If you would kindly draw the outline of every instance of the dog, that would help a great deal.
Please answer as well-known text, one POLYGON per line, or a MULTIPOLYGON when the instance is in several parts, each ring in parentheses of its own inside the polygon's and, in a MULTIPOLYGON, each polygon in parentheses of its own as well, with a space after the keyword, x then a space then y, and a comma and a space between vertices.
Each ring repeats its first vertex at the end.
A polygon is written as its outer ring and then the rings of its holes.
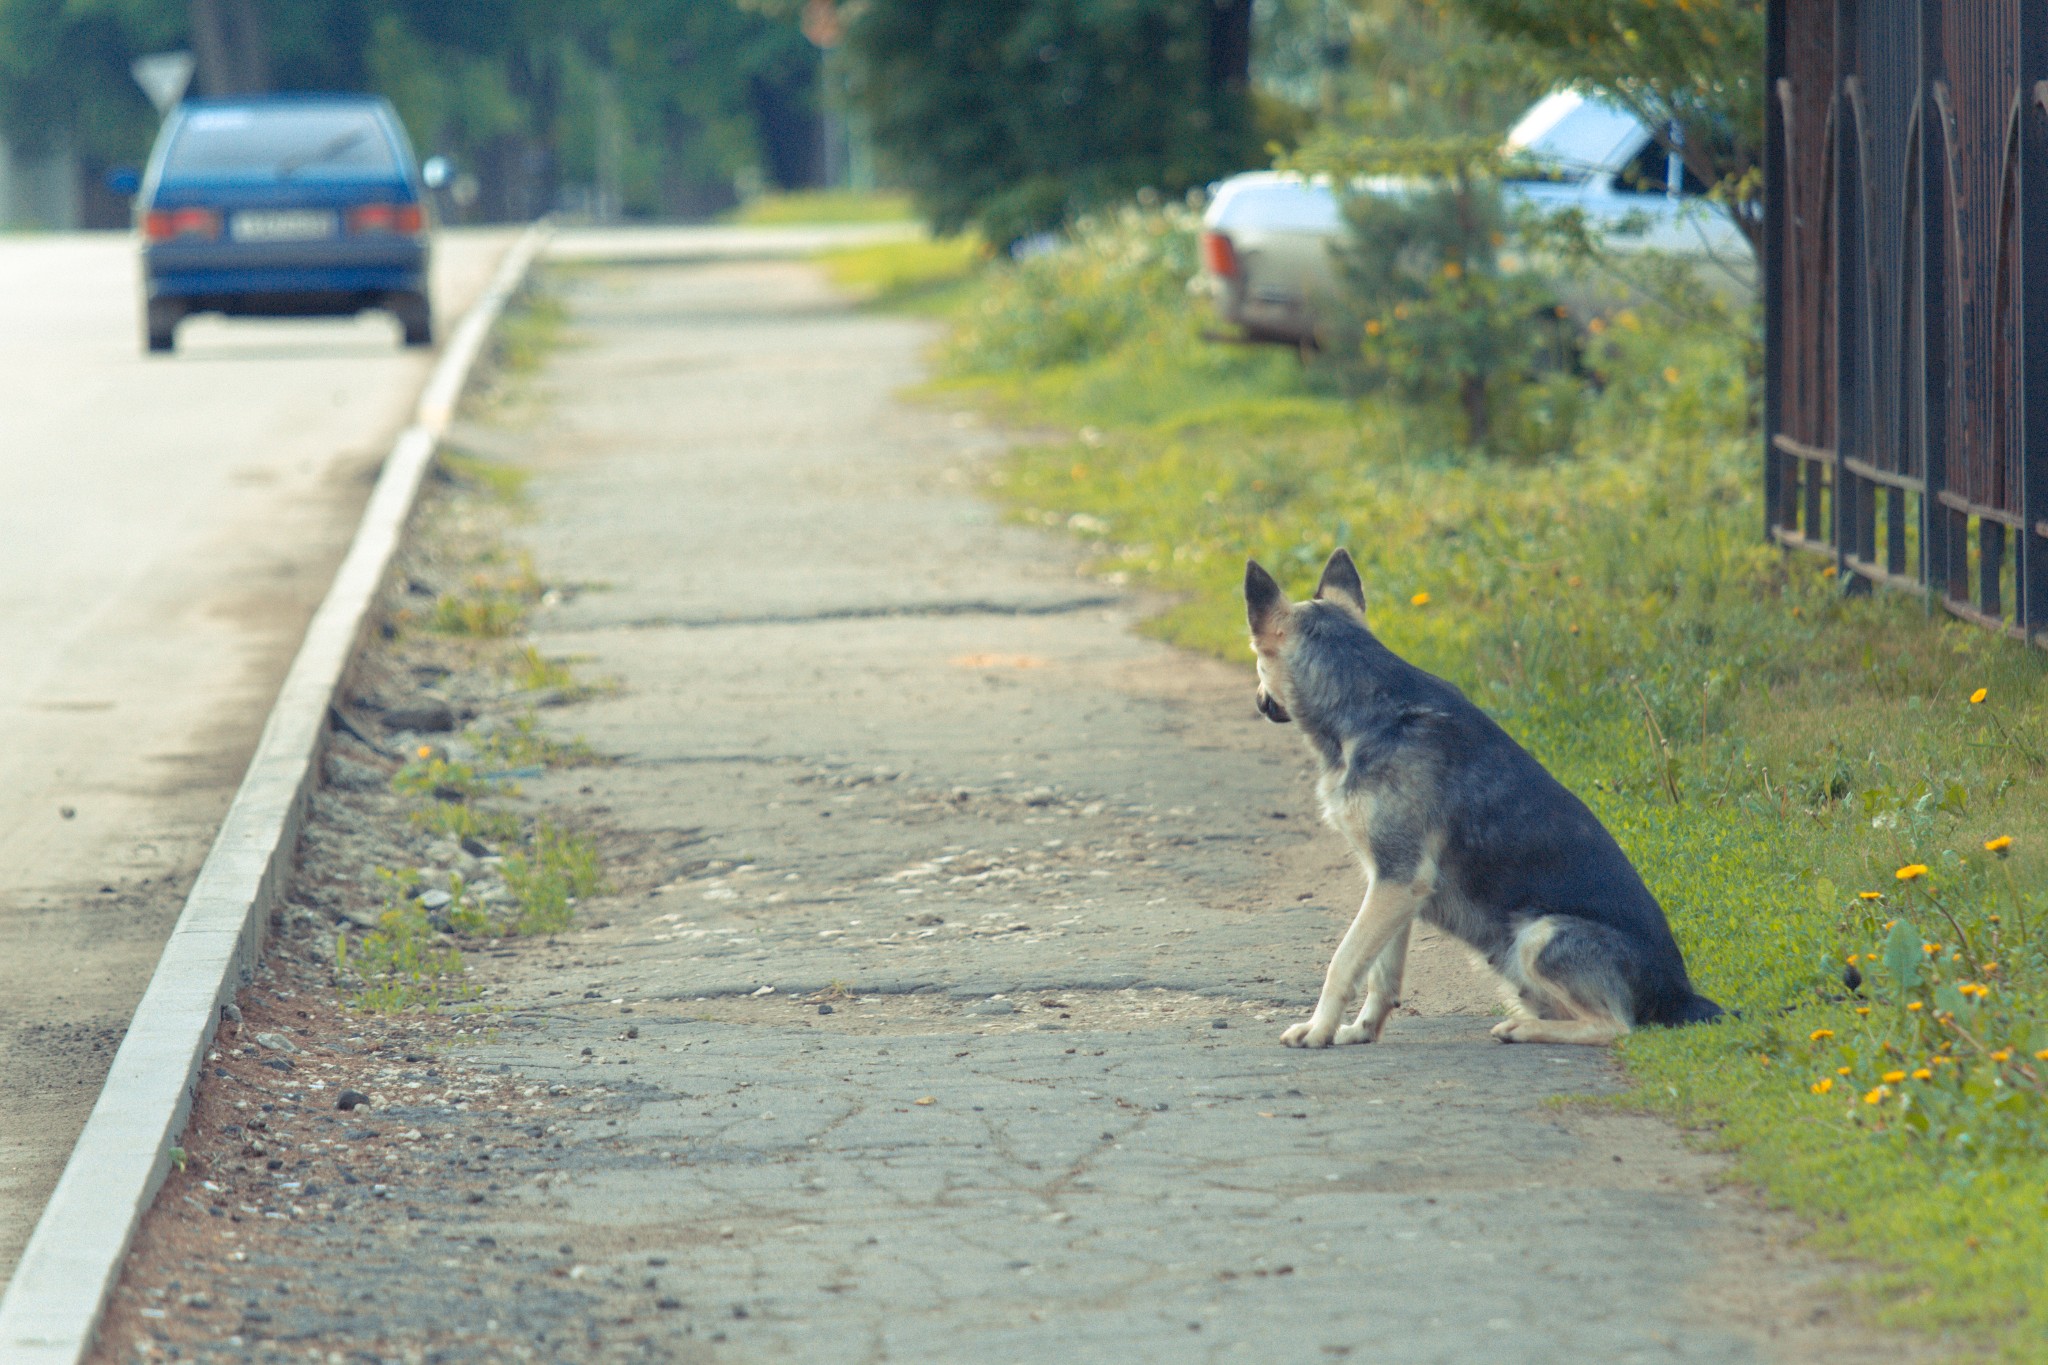
POLYGON ((1364 588, 1351 555, 1340 548, 1330 557, 1311 601, 1291 604, 1267 570, 1248 560, 1244 588, 1258 675, 1257 710, 1271 721, 1298 725, 1320 771, 1318 791, 1325 820, 1347 838, 1363 866, 1367 888, 1361 908, 1335 951, 1311 1016, 1281 1035, 1288 1047, 1376 1042, 1399 999, 1411 927, 1418 915, 1461 941, 1498 976, 1511 1016, 1491 1030, 1503 1042, 1606 1045, 1642 1024, 1677 1025, 1712 1020, 1722 1009, 1694 991, 1663 911, 1615 840, 1588 808, 1457 688, 1396 656, 1366 626, 1364 588), (1365 998, 1354 1019, 1343 1019, 1362 984, 1365 998))

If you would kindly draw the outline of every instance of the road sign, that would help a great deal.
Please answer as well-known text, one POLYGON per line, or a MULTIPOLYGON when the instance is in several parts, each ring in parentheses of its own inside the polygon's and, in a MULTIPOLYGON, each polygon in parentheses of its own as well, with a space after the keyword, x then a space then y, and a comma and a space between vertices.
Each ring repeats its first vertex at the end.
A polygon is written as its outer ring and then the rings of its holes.
POLYGON ((193 75, 196 63, 192 52, 180 50, 140 56, 131 63, 131 74, 161 114, 167 113, 183 96, 193 75))

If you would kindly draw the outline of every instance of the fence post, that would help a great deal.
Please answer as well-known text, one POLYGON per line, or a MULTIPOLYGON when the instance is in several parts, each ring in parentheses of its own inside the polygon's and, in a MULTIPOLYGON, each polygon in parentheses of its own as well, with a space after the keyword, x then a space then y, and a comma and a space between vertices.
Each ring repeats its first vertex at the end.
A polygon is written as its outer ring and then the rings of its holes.
POLYGON ((2021 88, 2026 105, 2020 140, 2020 193, 2019 216, 2021 271, 2020 380, 2021 386, 2019 498, 2022 524, 2015 536, 2015 619, 2024 636, 2048 643, 2048 559, 2048 324, 2048 216, 2048 16, 2038 4, 2021 6, 2020 35, 2021 88))

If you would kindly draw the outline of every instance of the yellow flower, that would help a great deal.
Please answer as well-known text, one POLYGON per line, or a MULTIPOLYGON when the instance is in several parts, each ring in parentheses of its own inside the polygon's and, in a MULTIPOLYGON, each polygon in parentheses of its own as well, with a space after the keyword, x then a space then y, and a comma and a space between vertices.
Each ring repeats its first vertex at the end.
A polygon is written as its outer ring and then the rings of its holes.
POLYGON ((1987 974, 1995 974, 1999 969, 2000 964, 1995 961, 1991 961, 1981 964, 1981 970, 1987 974))
POLYGON ((1824 1095, 1830 1092, 1834 1085, 1834 1077, 1823 1077, 1810 1085, 1809 1090, 1816 1095, 1824 1095))
POLYGON ((1860 1016, 1866 1016, 1871 1012, 1869 1006, 1858 1006, 1855 1011, 1860 1016))
POLYGON ((1923 1007, 1921 1001, 1913 1001, 1908 1003, 1906 1007, 1909 1012, 1919 1012, 1923 1007))
POLYGON ((1589 332, 1596 336, 1605 332, 1608 325, 1606 321, 1598 316, 1588 320, 1587 327, 1589 332))
POLYGON ((2048 1061, 2048 1049, 2042 1049, 2034 1054, 2035 1058, 2038 1060, 2048 1061))
POLYGON ((1923 943, 1923 952, 1929 955, 1937 955, 1941 949, 1941 945, 1937 943, 1923 943))
POLYGON ((1666 382, 1674 385, 1678 383, 1680 379, 1680 373, 1675 366, 1667 366, 1663 373, 1663 376, 1666 382))
POLYGON ((1441 272, 1446 279, 1455 280, 1460 278, 1464 272, 1462 265, 1455 261, 1446 261, 1441 272))
POLYGON ((1883 1074, 1881 1080, 1887 1084, 1902 1082, 1906 1077, 1906 1073, 1902 1070, 1894 1070, 1883 1074))
POLYGON ((1820 570, 1823 578, 1832 578, 1836 576, 1838 572, 1837 566, 1829 565, 1820 570))
POLYGON ((2011 1053, 2009 1049, 2001 1049, 1991 1053, 1989 1058, 1993 1061, 2003 1063, 2011 1059, 2011 1053))
POLYGON ((1882 893, 1877 891, 1862 891, 1858 893, 1860 899, 1866 901, 1877 901, 1882 899, 1882 893))
POLYGON ((1969 699, 1970 704, 1975 705, 1983 703, 1988 698, 1988 688, 1980 687, 1971 693, 1969 699))
POLYGON ((1365 330, 1368 336, 1379 336, 1383 330, 1383 324, 1377 319, 1369 319, 1365 325, 1365 330))
POLYGON ((421 744, 416 750, 416 757, 423 760, 430 758, 433 752, 431 745, 421 744))
POLYGON ((1409 315, 1409 309, 1407 303, 1397 303, 1394 309, 1394 315, 1397 320, 1405 320, 1409 315))
POLYGON ((1411 598, 1411 605, 1418 607, 1426 607, 1430 601, 1430 595, 1426 590, 1414 594, 1411 598))
POLYGON ((1890 1093, 1887 1087, 1881 1085, 1864 1094, 1863 1101, 1868 1105, 1877 1105, 1890 1093))
POLYGON ((1818 1042, 1835 1037, 1833 1030, 1826 1028, 1820 1028, 1813 1031, 1810 1035, 1810 1041, 1818 1042))
POLYGON ((1853 1070, 1852 1066, 1845 1065, 1837 1068, 1836 1074, 1840 1076, 1847 1076, 1851 1074, 1853 1070))
POLYGON ((1915 1069, 1911 1074, 1913 1079, 1925 1081, 1932 1078, 1932 1071, 1925 1067, 1915 1069))
POLYGON ((2010 835, 2000 835, 1984 842, 1983 846, 1986 851, 2002 854, 2010 848, 2013 841, 2010 835))
POLYGON ((1901 867, 1895 872, 1896 879, 1901 882, 1908 882, 1925 876, 1929 870, 1926 864, 1911 863, 1901 867))

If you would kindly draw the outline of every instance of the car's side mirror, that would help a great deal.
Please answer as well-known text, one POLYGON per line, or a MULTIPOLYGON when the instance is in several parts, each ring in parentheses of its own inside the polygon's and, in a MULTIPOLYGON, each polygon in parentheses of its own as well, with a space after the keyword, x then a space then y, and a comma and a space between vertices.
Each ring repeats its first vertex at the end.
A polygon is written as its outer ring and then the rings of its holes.
POLYGON ((444 187, 452 177, 453 167, 448 157, 437 155, 427 159, 421 167, 421 180, 429 190, 438 190, 444 187))
POLYGON ((141 172, 135 167, 120 167, 110 170, 105 177, 105 185, 112 194, 130 198, 139 191, 141 180, 141 172))

